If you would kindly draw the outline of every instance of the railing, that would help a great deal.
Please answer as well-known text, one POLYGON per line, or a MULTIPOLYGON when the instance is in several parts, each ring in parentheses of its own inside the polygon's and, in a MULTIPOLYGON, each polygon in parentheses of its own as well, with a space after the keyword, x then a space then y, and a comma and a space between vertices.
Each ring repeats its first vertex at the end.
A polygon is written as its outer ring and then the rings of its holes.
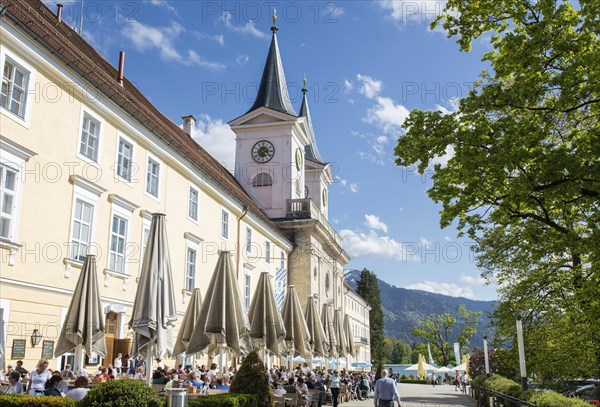
POLYGON ((368 338, 364 337, 361 337, 360 340, 361 343, 364 344, 369 344, 369 342, 368 338))
POLYGON ((333 238, 336 243, 341 247, 342 245, 342 239, 334 228, 330 224, 326 218, 314 204, 310 198, 305 199, 293 199, 287 200, 286 217, 292 219, 314 219, 318 221, 333 238))
POLYGON ((487 387, 481 386, 473 383, 471 387, 473 393, 472 395, 477 401, 477 407, 496 407, 500 406, 507 407, 536 407, 536 405, 534 404, 500 392, 487 387))

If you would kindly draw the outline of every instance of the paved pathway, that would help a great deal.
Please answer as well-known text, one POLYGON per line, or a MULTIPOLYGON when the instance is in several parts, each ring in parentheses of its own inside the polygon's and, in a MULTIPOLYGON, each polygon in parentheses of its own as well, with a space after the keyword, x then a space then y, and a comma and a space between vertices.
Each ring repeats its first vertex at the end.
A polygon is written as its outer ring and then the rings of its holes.
MULTIPOLYGON (((434 387, 430 385, 399 383, 398 388, 402 401, 402 407, 444 407, 448 406, 457 407, 476 407, 476 402, 470 396, 462 394, 460 391, 455 391, 453 385, 439 385, 434 387)), ((340 404, 339 407, 374 407, 372 398, 368 400, 354 401, 340 404)))

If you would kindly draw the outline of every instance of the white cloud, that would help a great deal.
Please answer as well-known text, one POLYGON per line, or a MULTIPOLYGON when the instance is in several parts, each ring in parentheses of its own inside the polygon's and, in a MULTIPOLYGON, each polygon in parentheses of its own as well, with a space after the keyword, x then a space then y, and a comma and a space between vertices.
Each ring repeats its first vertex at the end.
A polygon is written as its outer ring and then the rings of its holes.
POLYGON ((354 87, 352 83, 346 79, 345 78, 343 85, 344 83, 344 89, 345 87, 344 94, 348 94, 352 91, 354 87))
POLYGON ((382 0, 375 2, 380 8, 389 13, 388 17, 400 25, 403 25, 419 23, 427 25, 437 17, 442 14, 446 1, 444 0, 421 0, 417 1, 399 0, 382 0))
POLYGON ((469 287, 460 286, 456 284, 444 282, 428 281, 424 281, 424 282, 412 284, 405 286, 405 288, 425 291, 435 293, 456 297, 474 298, 475 296, 473 290, 469 287))
POLYGON ((455 97, 448 99, 444 105, 436 104, 435 106, 435 110, 437 110, 441 112, 441 113, 445 115, 457 112, 459 109, 460 98, 456 97, 455 97))
POLYGON ((233 31, 245 34, 249 34, 255 37, 260 38, 268 38, 267 34, 258 30, 256 27, 254 22, 250 20, 243 26, 236 26, 232 24, 231 19, 232 17, 230 13, 226 11, 222 15, 221 19, 224 25, 229 29, 233 31))
POLYGON ((439 164, 442 168, 446 166, 449 160, 454 156, 455 152, 454 146, 451 144, 447 146, 445 150, 445 154, 441 156, 437 156, 430 161, 428 167, 428 169, 433 170, 435 166, 435 165, 439 164))
POLYGON ((178 38, 181 33, 185 31, 184 27, 180 23, 172 22, 170 26, 164 27, 151 27, 139 22, 131 22, 125 26, 122 32, 123 36, 131 41, 136 50, 142 53, 148 51, 157 50, 160 58, 165 61, 173 61, 181 63, 185 65, 196 65, 215 70, 225 69, 225 65, 215 62, 208 61, 192 50, 188 50, 185 55, 176 50, 174 43, 178 38))
POLYGON ((388 233, 388 227, 385 223, 380 220, 378 216, 374 215, 365 214, 365 223, 370 229, 375 230, 382 230, 384 233, 388 233))
POLYGON ((375 135, 368 133, 360 133, 353 130, 352 135, 361 139, 365 140, 369 147, 369 150, 362 150, 358 151, 358 154, 361 159, 367 160, 381 166, 385 165, 386 161, 389 161, 390 152, 387 144, 391 141, 387 136, 375 135))
POLYGON ((367 98, 372 99, 378 95, 381 91, 383 85, 382 81, 377 80, 367 75, 357 74, 357 80, 363 83, 358 90, 358 92, 366 96, 367 98))
POLYGON ((224 46, 224 36, 223 34, 219 34, 213 35, 201 32, 194 31, 193 34, 195 36, 199 39, 208 39, 213 41, 217 43, 222 46, 224 46))
POLYGON ((356 232, 348 229, 344 229, 340 231, 344 247, 351 257, 368 256, 373 256, 382 259, 389 259, 401 262, 412 261, 418 261, 419 259, 414 245, 406 245, 401 242, 399 242, 388 236, 379 236, 376 232, 372 230, 367 233, 356 232))
POLYGON ((466 284, 473 285, 484 286, 487 284, 486 283, 485 279, 480 276, 475 277, 464 274, 459 275, 459 281, 466 284))
POLYGON ((357 183, 351 183, 344 179, 338 176, 334 177, 338 183, 339 182, 341 186, 348 189, 353 193, 357 193, 359 190, 359 184, 357 183))
POLYGON ((169 5, 167 1, 163 0, 149 0, 149 3, 153 5, 166 8, 169 12, 179 17, 179 16, 176 10, 173 6, 169 5))
POLYGON ((249 60, 249 56, 245 54, 244 54, 236 57, 236 62, 239 66, 243 67, 247 64, 249 60))
POLYGON ((192 138, 212 155, 218 161, 226 167, 232 173, 235 166, 235 134, 230 128, 228 124, 217 118, 213 118, 207 114, 202 114, 196 123, 196 127, 193 131, 192 138))
POLYGON ((403 123, 410 113, 406 107, 400 104, 396 104, 394 100, 388 97, 378 97, 375 99, 376 105, 368 110, 365 120, 367 122, 375 125, 381 129, 387 134, 400 132, 403 123))

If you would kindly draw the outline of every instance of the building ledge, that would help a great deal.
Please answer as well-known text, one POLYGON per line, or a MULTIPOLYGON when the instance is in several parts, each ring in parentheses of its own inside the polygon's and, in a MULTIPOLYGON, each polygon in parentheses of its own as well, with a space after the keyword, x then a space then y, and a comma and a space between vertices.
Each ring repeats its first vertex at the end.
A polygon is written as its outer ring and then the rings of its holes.
POLYGON ((105 274, 104 282, 104 286, 107 287, 109 286, 110 278, 114 278, 123 280, 122 282, 123 284, 123 288, 122 286, 123 291, 127 291, 127 283, 128 281, 132 276, 128 274, 117 272, 113 270, 108 269, 104 269, 104 276, 105 274))
POLYGON ((0 248, 7 250, 9 252, 8 256, 8 260, 7 262, 8 266, 14 266, 17 252, 23 246, 21 245, 13 242, 9 240, 4 238, 0 238, 0 248))

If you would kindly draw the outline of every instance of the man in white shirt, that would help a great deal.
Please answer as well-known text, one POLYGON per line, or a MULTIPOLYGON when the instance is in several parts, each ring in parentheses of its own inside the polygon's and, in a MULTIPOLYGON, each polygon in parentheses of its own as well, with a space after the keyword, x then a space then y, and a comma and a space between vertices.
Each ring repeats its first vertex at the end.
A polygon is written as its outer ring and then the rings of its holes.
POLYGON ((398 402, 398 407, 401 407, 401 403, 400 396, 397 389, 396 384, 394 380, 388 377, 388 372, 386 368, 381 371, 381 378, 375 383, 374 390, 374 407, 394 407, 394 401, 398 402))

